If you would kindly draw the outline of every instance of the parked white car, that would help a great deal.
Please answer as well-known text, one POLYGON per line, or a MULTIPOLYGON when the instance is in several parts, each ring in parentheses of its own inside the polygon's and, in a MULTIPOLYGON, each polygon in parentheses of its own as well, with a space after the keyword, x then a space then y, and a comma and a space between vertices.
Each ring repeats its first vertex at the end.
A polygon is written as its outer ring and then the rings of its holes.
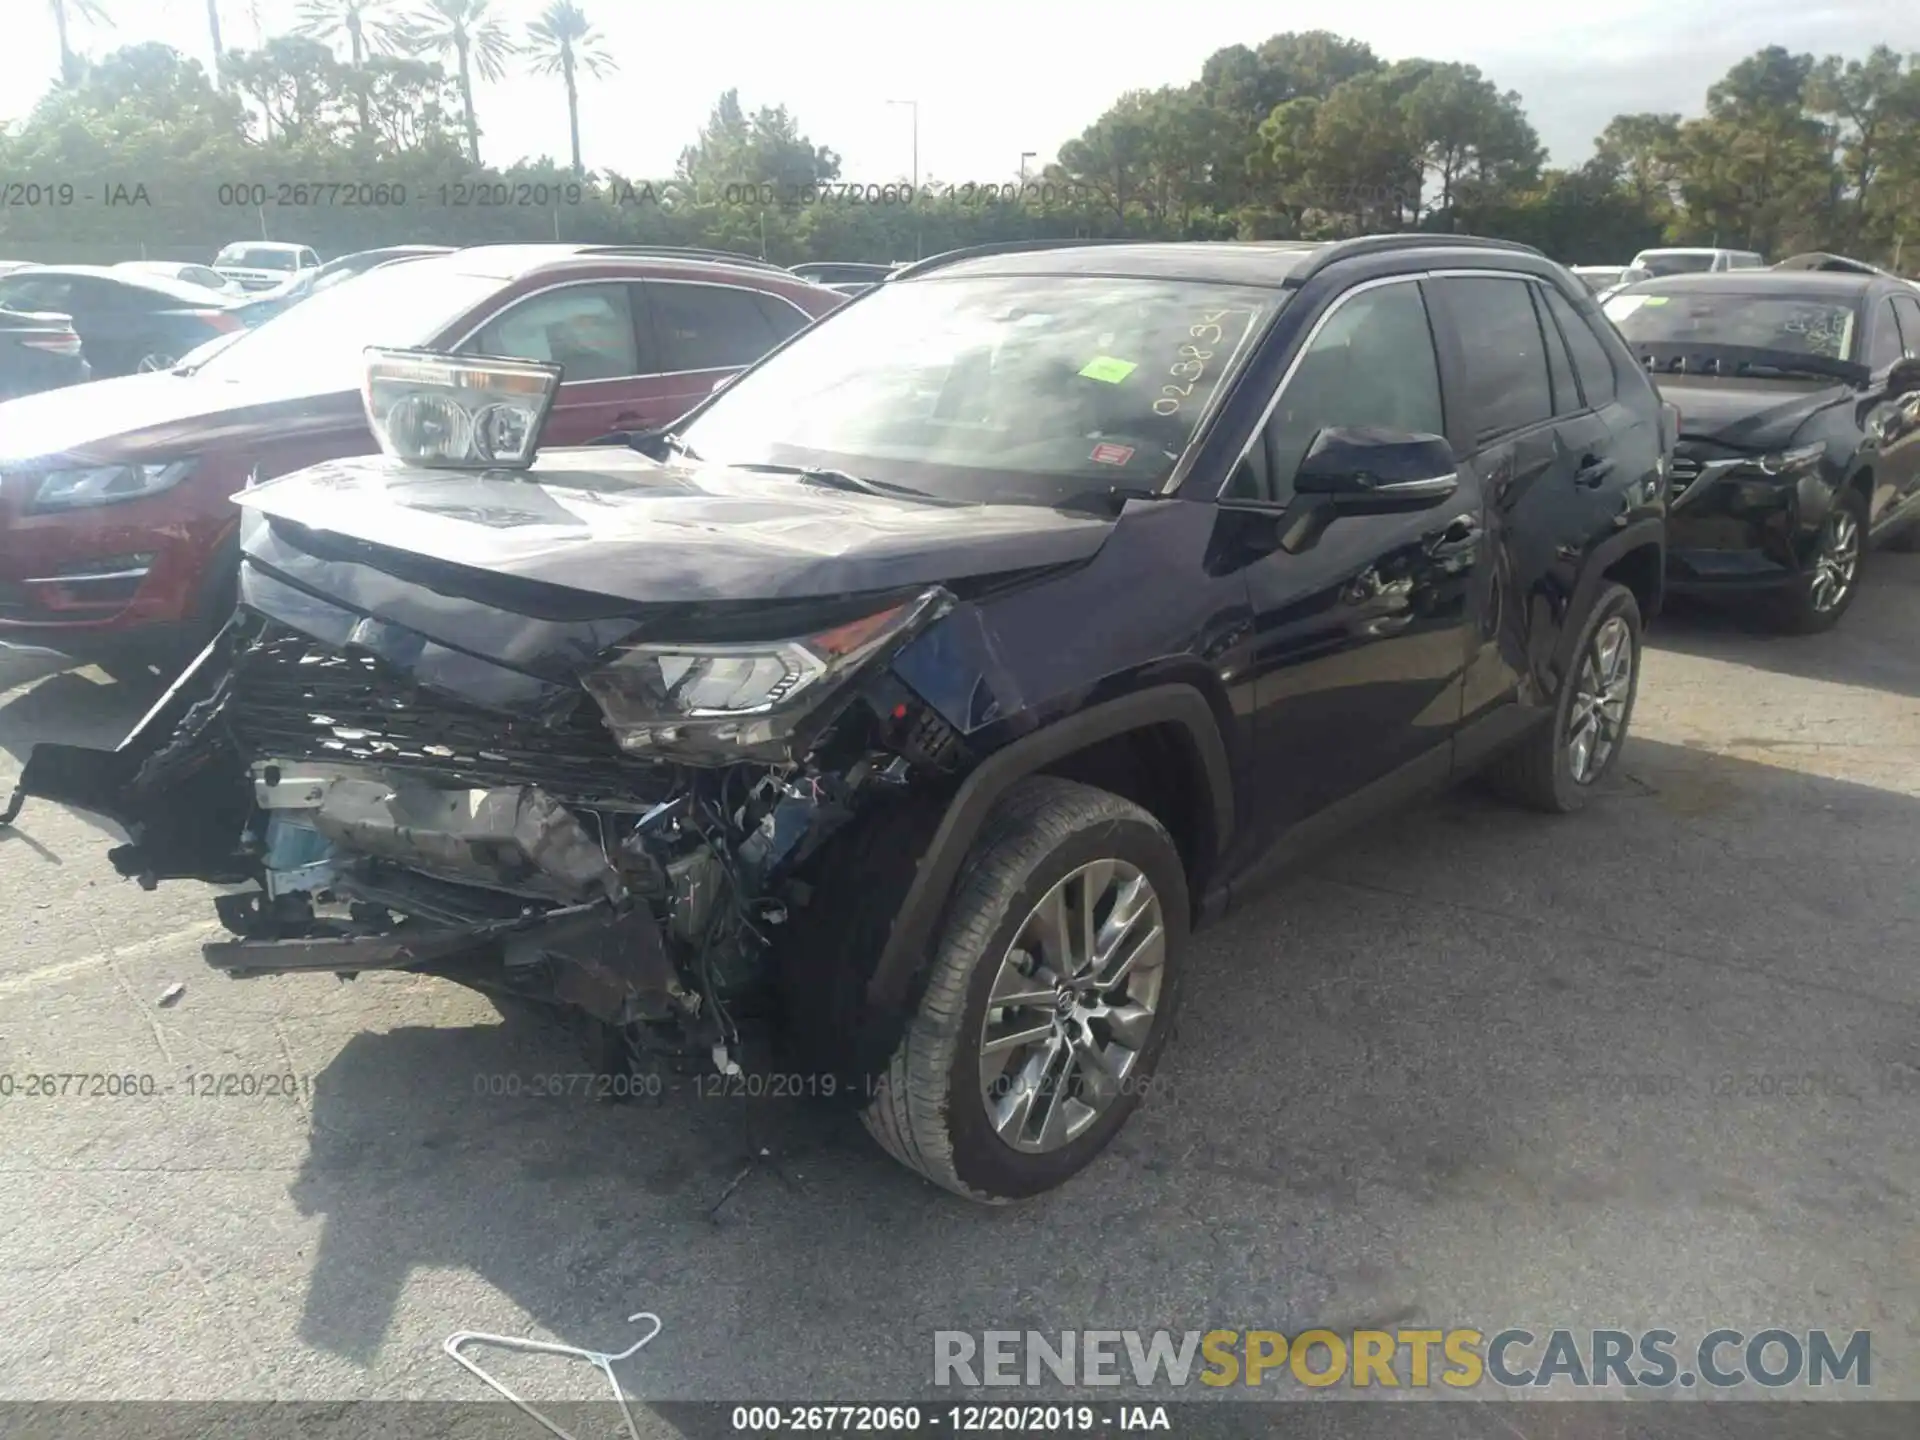
POLYGON ((1656 278, 1689 273, 1701 273, 1766 267, 1764 256, 1756 252, 1708 247, 1673 247, 1642 250, 1631 262, 1633 267, 1647 270, 1656 278))
POLYGON ((1574 265, 1569 267, 1573 274, 1582 281, 1589 291, 1597 295, 1605 294, 1622 285, 1632 283, 1652 277, 1651 273, 1631 266, 1603 265, 1574 265))
POLYGON ((185 283, 199 286, 221 294, 236 295, 246 293, 242 285, 208 266, 190 263, 162 261, 124 261, 115 265, 115 269, 165 276, 185 283))
POLYGON ((318 269, 321 263, 315 251, 307 246, 285 242, 251 241, 233 243, 223 248, 215 258, 212 268, 224 277, 234 280, 246 291, 262 291, 284 284, 303 271, 318 269))

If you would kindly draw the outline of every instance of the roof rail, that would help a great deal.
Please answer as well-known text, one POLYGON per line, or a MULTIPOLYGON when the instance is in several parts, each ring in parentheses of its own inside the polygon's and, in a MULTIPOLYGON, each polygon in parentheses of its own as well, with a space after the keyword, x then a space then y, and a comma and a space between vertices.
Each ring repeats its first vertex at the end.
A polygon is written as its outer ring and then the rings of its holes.
POLYGON ((1518 242, 1474 236, 1423 232, 1411 232, 1364 236, 1329 242, 1287 278, 1288 287, 1298 287, 1329 265, 1358 256, 1414 249, 1478 249, 1530 255, 1544 259, 1544 252, 1535 247, 1518 242))
POLYGON ((952 250, 906 265, 894 271, 888 278, 888 283, 924 274, 962 260, 1023 252, 1096 246, 1156 243, 1129 238, 1125 239, 1074 238, 995 242, 952 250))
POLYGON ((736 252, 696 247, 630 244, 589 244, 580 246, 576 253, 586 255, 625 255, 712 261, 747 266, 752 268, 785 271, 783 267, 765 259, 736 252))

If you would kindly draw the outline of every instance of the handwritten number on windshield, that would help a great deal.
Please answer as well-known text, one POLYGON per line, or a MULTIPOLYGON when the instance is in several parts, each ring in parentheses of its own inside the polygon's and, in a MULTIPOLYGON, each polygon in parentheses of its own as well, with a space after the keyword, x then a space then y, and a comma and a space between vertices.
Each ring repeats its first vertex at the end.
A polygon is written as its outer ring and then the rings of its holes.
MULTIPOLYGON (((1211 349, 1203 350, 1196 344, 1181 345, 1176 361, 1167 372, 1173 379, 1187 381, 1186 385, 1164 384, 1161 395, 1153 403, 1153 413, 1169 417, 1179 412, 1182 401, 1190 396, 1206 372, 1207 363, 1215 354, 1211 349)), ((1189 330, 1190 340, 1216 345, 1224 338, 1220 323, 1227 311, 1207 312, 1189 330)))

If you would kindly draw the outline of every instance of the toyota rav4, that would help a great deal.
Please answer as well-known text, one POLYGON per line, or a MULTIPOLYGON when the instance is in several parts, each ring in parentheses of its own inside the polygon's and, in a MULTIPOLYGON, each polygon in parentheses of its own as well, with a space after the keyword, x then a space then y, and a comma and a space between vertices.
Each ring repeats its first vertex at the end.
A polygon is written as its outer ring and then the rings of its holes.
POLYGON ((968 1198, 1002 1202, 1051 1188, 1091 1161, 1138 1104, 1171 1029, 1190 929, 1262 890, 1263 875, 1379 805, 1478 770, 1533 807, 1576 811, 1617 765, 1635 701, 1643 623, 1661 604, 1669 420, 1642 369, 1574 277, 1525 247, 1453 237, 1382 237, 1332 244, 991 246, 913 265, 775 351, 673 427, 534 455, 559 375, 542 363, 397 351, 369 353, 364 402, 384 456, 328 462, 246 490, 237 616, 115 752, 38 746, 17 793, 91 810, 127 830, 112 862, 145 887, 187 877, 229 888, 214 901, 233 937, 205 947, 212 966, 237 976, 409 969, 576 1010, 621 1066, 804 1066, 910 1168, 968 1198))

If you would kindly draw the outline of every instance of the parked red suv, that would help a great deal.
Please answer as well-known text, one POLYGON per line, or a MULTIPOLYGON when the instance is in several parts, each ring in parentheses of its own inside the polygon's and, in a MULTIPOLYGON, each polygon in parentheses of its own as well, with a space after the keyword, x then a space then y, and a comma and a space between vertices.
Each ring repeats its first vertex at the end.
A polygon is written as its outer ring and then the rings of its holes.
POLYGON ((249 484, 322 461, 375 452, 358 393, 366 346, 426 348, 559 362, 565 375, 541 442, 557 447, 671 422, 731 375, 841 303, 846 297, 751 258, 644 247, 538 245, 483 247, 388 265, 314 297, 176 371, 107 380, 0 403, 0 647, 52 650, 123 674, 170 668, 194 652, 231 608, 238 512, 229 498, 249 484))

